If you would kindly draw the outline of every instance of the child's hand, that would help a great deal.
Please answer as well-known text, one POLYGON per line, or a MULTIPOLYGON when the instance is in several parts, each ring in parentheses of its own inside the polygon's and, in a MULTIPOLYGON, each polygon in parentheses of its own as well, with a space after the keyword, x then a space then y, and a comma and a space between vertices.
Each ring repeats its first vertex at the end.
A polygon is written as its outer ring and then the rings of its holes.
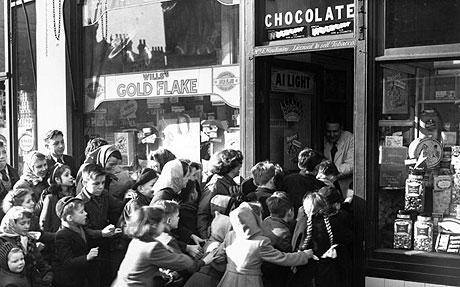
POLYGON ((200 245, 201 246, 204 242, 205 244, 205 240, 201 238, 194 234, 193 234, 190 236, 193 241, 194 241, 196 245, 200 245))
POLYGON ((115 226, 112 224, 111 224, 107 226, 103 229, 102 228, 101 234, 102 232, 102 237, 110 237, 114 235, 115 233, 115 226))
POLYGON ((216 260, 217 249, 209 253, 203 258, 201 259, 204 261, 205 265, 207 265, 214 261, 215 258, 216 260))
POLYGON ((333 258, 333 259, 337 257, 337 252, 336 250, 337 244, 335 244, 331 246, 321 257, 322 258, 333 258))
POLYGON ((315 255, 314 254, 312 249, 309 249, 301 251, 307 254, 309 259, 311 258, 315 260, 319 260, 319 258, 315 255))
POLYGON ((186 252, 191 256, 196 259, 201 258, 203 255, 203 249, 199 246, 201 245, 187 245, 186 248, 186 252))
POLYGON ((86 257, 88 262, 89 261, 92 260, 98 256, 98 248, 100 247, 94 247, 96 248, 92 248, 89 252, 86 257))

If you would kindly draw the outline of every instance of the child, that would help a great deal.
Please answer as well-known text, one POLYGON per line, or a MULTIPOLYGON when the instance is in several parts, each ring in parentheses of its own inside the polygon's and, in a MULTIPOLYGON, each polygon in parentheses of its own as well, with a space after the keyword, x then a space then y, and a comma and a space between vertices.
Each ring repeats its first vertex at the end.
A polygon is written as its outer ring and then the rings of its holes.
POLYGON ((230 219, 233 229, 227 235, 224 241, 218 251, 218 258, 221 259, 227 257, 227 268, 218 286, 220 287, 243 286, 257 287, 262 286, 261 269, 260 271, 262 261, 265 261, 284 266, 294 266, 306 264, 313 255, 312 250, 306 250, 302 252, 292 253, 284 253, 276 249, 270 244, 270 240, 266 237, 262 235, 261 221, 260 217, 253 210, 249 203, 243 202, 240 206, 230 213, 230 219))
POLYGON ((87 214, 87 220, 86 231, 88 235, 88 244, 90 248, 96 247, 100 246, 99 254, 99 258, 105 262, 97 267, 102 268, 101 273, 101 286, 108 286, 114 278, 115 267, 111 266, 112 262, 110 251, 111 237, 121 233, 121 229, 115 229, 114 222, 109 222, 109 211, 117 210, 122 208, 117 201, 112 198, 105 189, 106 172, 102 167, 96 164, 87 164, 82 171, 82 190, 76 197, 82 200, 87 214))
POLYGON ((24 255, 23 251, 13 243, 7 242, 0 245, 0 287, 7 287, 11 286, 22 287, 30 287, 30 284, 28 280, 25 276, 23 271, 25 266, 24 255))
POLYGON ((32 286, 50 285, 53 279, 53 273, 51 272, 51 268, 43 259, 37 247, 36 240, 29 235, 31 213, 22 207, 20 206, 13 206, 5 215, 0 224, 0 243, 9 242, 14 244, 18 247, 21 248, 25 255, 25 276, 31 280, 32 286))
POLYGON ((318 172, 316 176, 317 179, 321 181, 327 186, 332 186, 336 188, 340 191, 341 191, 339 181, 338 181, 340 173, 337 168, 333 161, 327 160, 328 161, 324 161, 318 165, 318 172))
POLYGON ((60 229, 56 234, 55 248, 56 252, 54 267, 55 272, 54 285, 63 287, 68 286, 99 286, 98 282, 92 282, 92 279, 97 278, 97 274, 92 273, 93 266, 90 262, 98 256, 98 247, 88 250, 87 243, 87 239, 83 227, 86 223, 87 214, 84 209, 84 205, 81 199, 69 196, 65 196, 57 201, 55 210, 56 214, 61 220, 62 225, 60 229))
MULTIPOLYGON (((333 206, 329 205, 325 198, 318 191, 307 195, 304 200, 304 211, 305 215, 300 218, 297 223, 293 238, 293 248, 296 250, 303 250, 307 248, 312 248, 314 253, 320 260, 316 262, 310 262, 308 265, 298 269, 291 282, 291 286, 312 286, 312 278, 315 282, 315 286, 319 287, 328 286, 332 287, 337 286, 343 286, 340 269, 338 268, 339 258, 343 256, 343 248, 351 241, 352 235, 351 231, 348 227, 348 223, 344 219, 336 210, 333 206)), ((340 194, 335 189, 335 195, 340 194)))
MULTIPOLYGON (((266 204, 271 215, 264 219, 264 227, 271 232, 271 236, 269 236, 272 241, 275 248, 284 252, 292 252, 291 242, 292 236, 290 228, 290 224, 294 218, 294 209, 285 192, 275 192, 274 194, 266 199, 266 204)), ((272 286, 283 286, 287 281, 289 272, 289 268, 265 262, 262 265, 263 281, 265 287, 272 286)))
POLYGON ((185 254, 180 254, 174 253, 165 248, 163 244, 156 239, 163 231, 165 227, 164 210, 158 206, 144 206, 136 211, 132 217, 128 220, 125 230, 126 234, 133 238, 129 245, 126 255, 118 271, 117 277, 111 287, 144 286, 161 286, 159 282, 154 278, 159 278, 159 268, 163 268, 175 270, 187 270, 191 272, 198 270, 202 265, 209 264, 214 258, 213 252, 201 260, 195 261, 185 254))
POLYGON ((122 215, 119 226, 124 227, 127 221, 132 214, 138 209, 143 206, 149 205, 151 200, 153 197, 153 186, 158 179, 158 174, 153 170, 149 168, 145 168, 138 179, 133 185, 131 189, 135 191, 131 198, 124 207, 122 215))
MULTIPOLYGON (((252 199, 256 200, 261 204, 262 208, 262 218, 266 218, 269 214, 269 212, 266 203, 266 199, 271 196, 276 189, 275 182, 275 175, 276 169, 274 164, 267 161, 256 163, 256 165, 250 170, 254 179, 254 183, 257 185, 257 189, 255 191, 255 198, 252 199)), ((248 195, 247 198, 251 199, 251 196, 252 195, 248 195)))
POLYGON ((74 179, 71 174, 71 170, 69 166, 57 163, 51 171, 51 174, 49 179, 50 187, 45 190, 42 195, 43 200, 39 223, 40 223, 40 229, 47 232, 56 232, 59 228, 61 224, 61 220, 56 213, 56 204, 60 198, 67 196, 74 196, 74 179))
POLYGON ((179 204, 174 201, 168 200, 158 200, 153 206, 161 207, 164 211, 165 223, 164 233, 159 236, 157 240, 163 242, 168 249, 174 252, 188 254, 194 258, 201 258, 203 254, 202 249, 198 244, 193 245, 189 245, 177 239, 178 236, 173 231, 178 228, 179 218, 179 204))

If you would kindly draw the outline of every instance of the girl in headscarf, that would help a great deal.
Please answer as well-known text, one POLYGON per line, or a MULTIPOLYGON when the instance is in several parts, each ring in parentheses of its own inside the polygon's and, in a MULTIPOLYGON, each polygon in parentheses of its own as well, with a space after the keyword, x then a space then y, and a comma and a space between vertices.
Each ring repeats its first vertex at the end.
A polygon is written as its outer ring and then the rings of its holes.
MULTIPOLYGON (((39 201, 41 194, 49 185, 47 181, 48 173, 48 169, 45 155, 37 151, 32 151, 27 155, 25 163, 24 162, 23 172, 18 182, 14 185, 13 189, 22 188, 30 188, 33 192, 33 199, 36 203, 39 201)), ((36 210, 38 213, 41 211, 41 207, 36 210)))
POLYGON ((182 189, 185 188, 190 178, 190 167, 186 160, 179 160, 178 159, 167 162, 163 168, 158 180, 153 187, 154 191, 154 195, 152 200, 151 205, 159 200, 174 200, 180 203, 181 199, 180 194, 182 189))
POLYGON ((262 222, 260 215, 255 212, 249 203, 243 202, 240 206, 230 213, 230 220, 233 230, 228 233, 223 243, 218 249, 216 261, 219 259, 227 258, 227 267, 218 287, 235 287, 240 286, 263 287, 262 281, 261 264, 265 261, 284 266, 293 266, 304 265, 313 257, 313 253, 311 249, 300 252, 290 253, 285 253, 278 250, 272 246, 269 238, 265 237, 261 226, 262 222))

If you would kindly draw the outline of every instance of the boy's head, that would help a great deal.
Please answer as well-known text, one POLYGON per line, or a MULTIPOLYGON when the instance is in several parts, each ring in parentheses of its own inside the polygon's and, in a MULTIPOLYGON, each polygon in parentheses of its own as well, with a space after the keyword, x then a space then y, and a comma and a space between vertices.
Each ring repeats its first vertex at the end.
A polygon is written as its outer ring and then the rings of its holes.
POLYGON ((260 186, 266 186, 270 188, 274 188, 275 187, 274 182, 275 173, 276 169, 274 164, 267 161, 257 163, 255 166, 252 167, 251 172, 254 179, 254 181, 255 185, 260 186))
POLYGON ((333 213, 339 210, 343 201, 343 197, 340 191, 336 188, 332 186, 326 186, 321 188, 318 192, 325 200, 327 204, 327 206, 324 211, 324 213, 329 214, 333 213))
POLYGON ((82 226, 86 224, 87 214, 84 208, 84 204, 82 200, 74 197, 69 196, 65 196, 59 200, 56 204, 56 215, 62 220, 60 221, 66 222, 72 225, 78 226, 82 226))
POLYGON ((11 236, 18 236, 16 235, 26 236, 29 231, 30 227, 30 223, 32 215, 32 213, 28 211, 22 206, 14 206, 6 213, 2 220, 0 224, 0 233, 7 234, 11 236))
POLYGON ((275 193, 266 199, 266 203, 272 217, 287 219, 287 221, 291 221, 294 217, 294 210, 293 206, 290 201, 285 192, 275 192, 275 193))
POLYGON ((310 148, 306 148, 300 152, 298 156, 298 165, 299 169, 308 171, 309 172, 314 172, 316 168, 317 165, 320 164, 323 158, 320 153, 310 148))
POLYGON ((152 169, 148 168, 144 168, 146 169, 143 169, 141 174, 137 180, 133 185, 131 189, 135 190, 145 196, 149 198, 152 198, 154 192, 153 187, 157 180, 158 180, 158 176, 157 172, 152 169))
POLYGON ((329 160, 321 162, 318 166, 318 171, 317 178, 321 180, 327 179, 328 180, 332 182, 334 182, 339 174, 340 174, 334 162, 333 162, 329 160))
POLYGON ((20 273, 24 270, 25 264, 23 251, 17 246, 10 242, 6 242, 0 245, 0 268, 7 270, 14 273, 20 273))
POLYGON ((101 195, 103 191, 105 186, 106 174, 105 170, 99 165, 90 163, 86 165, 83 169, 82 174, 82 183, 86 190, 90 195, 99 196, 101 195))
POLYGON ((166 225, 168 231, 173 230, 178 228, 179 218, 179 205, 177 202, 170 200, 160 200, 156 202, 155 202, 154 206, 162 208, 164 211, 164 217, 166 225))
POLYGON ((44 140, 45 142, 45 146, 48 150, 50 154, 57 157, 61 157, 63 155, 65 148, 65 142, 64 140, 62 131, 56 130, 51 130, 46 133, 44 140))

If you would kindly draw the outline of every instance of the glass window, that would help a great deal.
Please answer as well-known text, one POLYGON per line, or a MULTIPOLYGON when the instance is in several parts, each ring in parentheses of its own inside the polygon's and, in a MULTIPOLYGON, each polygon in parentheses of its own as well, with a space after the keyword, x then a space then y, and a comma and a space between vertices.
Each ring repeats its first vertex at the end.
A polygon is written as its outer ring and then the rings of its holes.
POLYGON ((1 36, 0 43, 0 72, 5 72, 5 43, 4 39, 5 35, 5 20, 4 13, 5 13, 4 9, 5 3, 1 2, 3 3, 0 3, 0 38, 1 36))
POLYGON ((238 5, 224 5, 215 0, 201 0, 147 1, 143 0, 105 1, 87 0, 84 6, 84 28, 85 50, 84 56, 85 94, 85 139, 101 137, 120 146, 123 156, 123 165, 131 164, 136 160, 146 160, 149 153, 162 147, 171 150, 178 158, 187 158, 195 161, 208 160, 210 155, 225 148, 239 149, 239 109, 240 101, 238 53, 238 5))
MULTIPOLYGON (((376 166, 378 171, 378 214, 378 248, 392 248, 458 254, 458 249, 449 242, 450 233, 445 225, 451 218, 460 216, 460 149, 459 144, 460 118, 458 101, 460 97, 460 60, 450 60, 446 61, 427 61, 380 64, 380 100, 377 105, 379 145, 375 152, 378 157, 376 166)), ((455 231, 460 225, 453 224, 455 231)))
POLYGON ((455 0, 444 0, 440 1, 422 0, 387 0, 385 3, 385 48, 391 48, 447 44, 460 43, 460 33, 458 29, 460 25, 460 19, 458 16, 460 13, 460 2, 455 0))
POLYGON ((23 158, 29 151, 37 149, 36 120, 36 86, 34 73, 32 59, 32 55, 36 55, 36 14, 34 2, 25 3, 25 14, 22 5, 17 5, 12 8, 13 34, 13 41, 12 45, 13 61, 12 65, 14 68, 13 74, 14 92, 14 99, 17 103, 17 114, 18 156, 18 167, 21 172, 22 168, 23 158), (30 34, 32 45, 32 51, 30 50, 29 41, 29 34, 30 34), (27 25, 26 14, 27 13, 29 25, 27 25))

